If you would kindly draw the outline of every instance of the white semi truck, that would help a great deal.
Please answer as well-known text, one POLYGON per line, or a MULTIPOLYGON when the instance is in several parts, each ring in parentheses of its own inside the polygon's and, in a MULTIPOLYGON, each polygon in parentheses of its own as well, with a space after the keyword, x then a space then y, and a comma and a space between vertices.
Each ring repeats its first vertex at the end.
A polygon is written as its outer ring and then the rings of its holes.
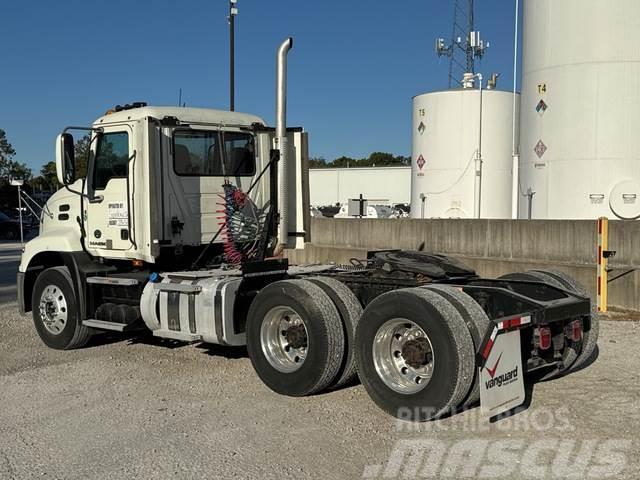
POLYGON ((375 403, 394 416, 421 422, 478 403, 487 415, 495 416, 524 402, 524 375, 536 371, 543 377, 553 377, 583 365, 596 348, 598 320, 583 289, 563 273, 536 271, 514 274, 498 279, 482 279, 460 262, 442 255, 394 250, 376 251, 348 265, 289 266, 283 251, 302 247, 309 238, 307 135, 302 129, 286 127, 286 62, 292 39, 281 44, 277 57, 277 123, 274 130, 254 115, 197 108, 151 107, 141 102, 114 108, 87 128, 69 127, 56 140, 57 177, 64 187, 50 198, 42 216, 39 235, 25 245, 17 277, 20 311, 32 313, 36 331, 47 346, 57 349, 81 348, 95 332, 149 329, 156 336, 177 341, 245 346, 258 377, 274 391, 291 396, 308 395, 350 384, 359 378, 375 403), (76 178, 73 130, 91 136, 86 178, 76 178))

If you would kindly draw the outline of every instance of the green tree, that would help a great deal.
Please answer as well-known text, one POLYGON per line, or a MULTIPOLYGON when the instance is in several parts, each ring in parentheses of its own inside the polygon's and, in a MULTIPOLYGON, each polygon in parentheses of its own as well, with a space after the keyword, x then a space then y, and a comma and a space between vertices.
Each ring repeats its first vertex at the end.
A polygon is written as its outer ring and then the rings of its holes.
POLYGON ((40 190, 47 191, 53 191, 57 190, 60 186, 57 177, 56 169, 56 165, 54 161, 50 161, 43 166, 40 171, 40 175, 36 177, 30 182, 33 187, 40 190))
POLYGON ((345 168, 354 167, 358 166, 358 160, 350 157, 341 156, 329 164, 330 167, 335 168, 345 168))
POLYGON ((368 166, 387 166, 396 164, 394 154, 383 152, 372 152, 366 162, 368 166))
POLYGON ((16 152, 12 146, 8 141, 6 137, 6 132, 2 129, 0 129, 0 164, 4 167, 5 164, 11 161, 12 157, 14 156, 16 152))
POLYGON ((31 178, 32 174, 31 170, 23 163, 22 164, 12 159, 16 153, 16 151, 6 137, 6 132, 2 129, 0 129, 0 179, 3 185, 5 185, 9 183, 10 178, 20 178, 28 181, 31 178))
POLYGON ((327 166, 326 160, 322 157, 315 157, 309 159, 309 168, 326 168, 327 166))
POLYGON ((86 135, 81 138, 75 142, 75 162, 76 178, 81 178, 86 177, 87 167, 90 151, 91 145, 90 136, 86 135))

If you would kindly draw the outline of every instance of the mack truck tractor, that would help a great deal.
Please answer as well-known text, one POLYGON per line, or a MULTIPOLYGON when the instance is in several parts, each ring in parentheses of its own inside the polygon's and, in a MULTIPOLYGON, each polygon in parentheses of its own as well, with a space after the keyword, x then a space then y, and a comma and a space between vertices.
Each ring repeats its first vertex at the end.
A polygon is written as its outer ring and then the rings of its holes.
POLYGON ((308 134, 302 129, 286 125, 286 69, 292 39, 285 40, 277 51, 276 128, 254 115, 200 108, 156 107, 135 103, 114 107, 88 127, 66 127, 56 139, 56 173, 63 187, 48 200, 40 219, 40 234, 24 246, 17 278, 20 312, 32 312, 35 329, 46 346, 63 350, 83 347, 96 332, 145 330, 168 341, 246 347, 257 376, 273 391, 288 396, 305 396, 350 385, 359 378, 373 401, 391 416, 421 422, 480 403, 483 414, 493 417, 522 404, 525 399, 524 382, 537 372, 536 379, 556 377, 584 365, 596 347, 599 326, 586 291, 565 273, 548 271, 517 272, 497 279, 484 279, 456 259, 424 251, 375 250, 347 265, 288 265, 286 250, 303 248, 309 237, 308 134), (86 176, 77 179, 73 132, 91 138, 86 176))

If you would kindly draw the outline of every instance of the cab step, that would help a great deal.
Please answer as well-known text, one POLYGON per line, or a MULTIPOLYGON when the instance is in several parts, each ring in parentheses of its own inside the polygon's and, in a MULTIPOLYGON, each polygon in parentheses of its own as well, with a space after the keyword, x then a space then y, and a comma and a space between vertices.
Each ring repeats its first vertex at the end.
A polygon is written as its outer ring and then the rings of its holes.
POLYGON ((139 284, 139 279, 129 278, 114 277, 104 276, 93 276, 86 279, 86 283, 91 284, 109 285, 128 286, 134 286, 139 284))
POLYGON ((165 330, 162 329, 158 330, 154 330, 153 333, 154 336, 164 338, 186 342, 197 342, 202 341, 202 336, 200 335, 170 330, 165 330))
POLYGON ((140 330, 144 327, 138 322, 135 322, 130 324, 126 324, 117 322, 112 322, 103 320, 93 319, 87 319, 82 322, 84 326, 97 329, 104 330, 123 332, 138 330, 140 330))

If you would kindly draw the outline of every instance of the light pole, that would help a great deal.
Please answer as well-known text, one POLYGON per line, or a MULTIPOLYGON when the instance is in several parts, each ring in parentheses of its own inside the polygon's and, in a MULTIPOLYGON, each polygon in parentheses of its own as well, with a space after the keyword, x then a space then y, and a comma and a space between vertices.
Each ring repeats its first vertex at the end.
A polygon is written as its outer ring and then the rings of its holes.
POLYGON ((12 178, 10 181, 10 184, 17 187, 18 191, 19 209, 19 214, 20 234, 21 246, 25 247, 24 246, 23 230, 22 207, 22 194, 21 189, 25 181, 21 179, 16 179, 12 178))
POLYGON ((235 111, 235 17, 238 13, 237 0, 230 0, 229 9, 230 7, 228 20, 230 29, 229 31, 230 35, 230 111, 235 111))
POLYGON ((481 218, 481 198, 482 176, 482 165, 483 161, 482 156, 482 123, 483 101, 483 75, 479 73, 473 76, 478 79, 479 83, 479 130, 478 145, 475 163, 474 199, 474 218, 481 218))

